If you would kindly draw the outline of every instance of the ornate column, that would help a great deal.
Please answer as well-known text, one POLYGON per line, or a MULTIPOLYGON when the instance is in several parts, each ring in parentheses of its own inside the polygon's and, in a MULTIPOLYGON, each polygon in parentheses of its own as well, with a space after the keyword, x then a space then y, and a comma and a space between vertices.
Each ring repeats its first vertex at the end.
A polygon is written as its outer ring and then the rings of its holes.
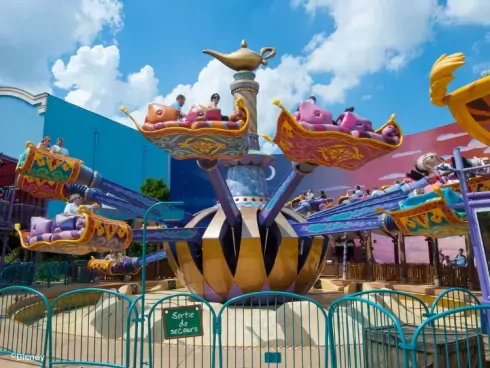
POLYGON ((229 86, 235 102, 238 98, 242 99, 248 111, 249 131, 249 155, 239 160, 220 160, 220 165, 228 168, 226 182, 234 201, 240 206, 244 202, 252 201, 266 203, 268 196, 266 177, 264 169, 268 167, 275 161, 274 157, 260 152, 258 135, 257 108, 257 95, 259 91, 259 84, 255 80, 255 70, 261 65, 267 65, 267 60, 275 56, 276 52, 274 48, 270 47, 262 48, 259 53, 248 49, 246 41, 242 41, 240 49, 230 54, 225 54, 211 50, 204 50, 203 52, 212 56, 226 66, 235 71, 234 80, 229 86))
MULTIPOLYGON (((255 73, 248 71, 240 71, 234 75, 234 81, 230 85, 230 89, 235 101, 239 98, 242 98, 249 113, 249 132, 253 134, 257 134, 257 95, 259 91, 259 83, 255 81, 255 73)), ((256 146, 252 149, 258 149, 256 146)), ((237 109, 235 105, 233 109, 237 109)))

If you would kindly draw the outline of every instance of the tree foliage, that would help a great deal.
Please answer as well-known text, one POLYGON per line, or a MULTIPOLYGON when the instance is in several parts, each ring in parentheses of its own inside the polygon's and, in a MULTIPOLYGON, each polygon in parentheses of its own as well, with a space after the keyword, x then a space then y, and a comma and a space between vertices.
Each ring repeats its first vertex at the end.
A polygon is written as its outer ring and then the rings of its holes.
POLYGON ((170 195, 170 189, 161 178, 157 179, 153 178, 147 178, 144 184, 140 186, 141 193, 145 195, 158 200, 159 201, 164 202, 169 201, 170 195))

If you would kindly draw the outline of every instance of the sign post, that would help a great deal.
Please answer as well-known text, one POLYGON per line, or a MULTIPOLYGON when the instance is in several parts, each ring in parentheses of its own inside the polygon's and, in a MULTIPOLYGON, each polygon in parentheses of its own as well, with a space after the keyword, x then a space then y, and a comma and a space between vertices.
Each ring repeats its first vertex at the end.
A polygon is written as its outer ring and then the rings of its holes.
POLYGON ((184 306, 165 308, 162 311, 162 315, 164 338, 168 340, 173 339, 203 336, 204 332, 203 328, 202 311, 202 307, 199 305, 187 305, 189 306, 184 306))

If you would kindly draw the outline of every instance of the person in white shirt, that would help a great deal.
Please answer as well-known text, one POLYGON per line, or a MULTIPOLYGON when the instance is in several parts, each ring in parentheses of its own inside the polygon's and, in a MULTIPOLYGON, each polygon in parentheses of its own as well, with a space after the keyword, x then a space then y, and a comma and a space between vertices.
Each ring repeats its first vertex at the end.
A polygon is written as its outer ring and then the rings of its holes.
POLYGON ((452 262, 449 256, 444 256, 444 260, 442 261, 442 265, 445 267, 449 266, 453 263, 452 262))
POLYGON ((64 142, 62 138, 58 138, 56 142, 56 144, 51 147, 51 152, 54 153, 66 156, 69 156, 69 152, 64 146, 64 142))
POLYGON ((105 260, 109 260, 112 261, 116 260, 115 251, 113 250, 111 250, 109 254, 105 257, 105 260))
MULTIPOLYGON (((78 211, 79 207, 83 204, 83 198, 78 194, 71 194, 69 202, 65 207, 63 214, 67 216, 77 216, 79 215, 78 211)), ((90 208, 92 212, 96 213, 99 209, 99 205, 96 203, 90 206, 86 206, 90 208)))

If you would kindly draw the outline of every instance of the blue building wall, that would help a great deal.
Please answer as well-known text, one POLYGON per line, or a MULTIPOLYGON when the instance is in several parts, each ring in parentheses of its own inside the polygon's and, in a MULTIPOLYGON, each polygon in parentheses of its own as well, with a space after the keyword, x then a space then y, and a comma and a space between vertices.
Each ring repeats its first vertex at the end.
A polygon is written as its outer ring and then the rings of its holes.
POLYGON ((15 97, 7 96, 0 96, 0 152, 12 157, 18 157, 25 148, 26 141, 32 141, 37 144, 42 138, 43 134, 44 116, 38 112, 38 107, 32 105, 25 101, 15 97))
MULTIPOLYGON (((188 159, 190 160, 172 160, 171 167, 171 200, 184 202, 186 212, 195 213, 201 210, 216 205, 217 198, 209 179, 208 174, 197 166, 196 160, 188 159)), ((269 195, 278 186, 283 178, 291 167, 290 161, 283 155, 276 155, 276 161, 273 165, 273 169, 265 169, 266 173, 269 195)), ((297 191, 305 191, 304 186, 300 185, 297 191)), ((223 174, 226 179, 226 170, 223 168, 223 174)))
MULTIPOLYGON (((45 116, 44 135, 48 135, 54 140, 59 137, 63 137, 65 146, 69 151, 70 156, 80 159, 88 166, 96 170, 104 177, 131 189, 138 191, 147 177, 163 178, 166 183, 170 183, 170 167, 169 157, 166 153, 150 143, 135 130, 117 123, 111 120, 66 102, 53 96, 49 96, 45 116)), ((49 205, 48 212, 51 217, 62 211, 65 204, 61 202, 53 202, 49 205)))

